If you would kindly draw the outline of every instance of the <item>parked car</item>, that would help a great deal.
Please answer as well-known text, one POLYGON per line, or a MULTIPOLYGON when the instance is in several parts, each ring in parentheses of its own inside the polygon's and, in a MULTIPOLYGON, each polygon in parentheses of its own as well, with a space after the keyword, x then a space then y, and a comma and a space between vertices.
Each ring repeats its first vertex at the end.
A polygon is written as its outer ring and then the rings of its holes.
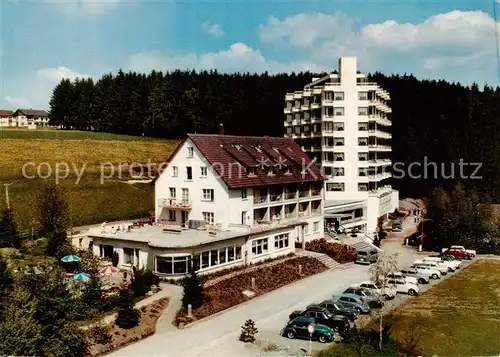
POLYGON ((419 291, 419 287, 416 285, 400 279, 388 279, 386 283, 394 287, 398 293, 402 293, 407 294, 413 296, 418 295, 419 291))
POLYGON ((428 271, 419 270, 415 268, 407 267, 409 268, 404 268, 399 272, 406 277, 415 277, 417 280, 418 284, 428 284, 431 277, 431 275, 428 271))
POLYGON ((280 335, 286 337, 290 339, 299 338, 309 339, 311 338, 322 343, 332 342, 334 339, 334 331, 330 327, 320 324, 316 324, 315 319, 313 318, 302 316, 300 316, 288 322, 286 326, 281 330, 280 335), (311 337, 309 331, 309 325, 314 325, 314 332, 311 337))
POLYGON ((467 249, 466 250, 464 246, 457 245, 453 245, 449 248, 444 248, 442 249, 442 253, 449 250, 456 252, 459 251, 463 251, 469 253, 472 259, 473 258, 477 255, 476 250, 471 250, 467 249))
POLYGON ((386 278, 387 279, 394 279, 403 280, 410 283, 417 285, 418 284, 418 280, 416 277, 408 276, 405 275, 401 272, 392 272, 394 273, 389 273, 386 278))
POLYGON ((432 262, 438 265, 438 267, 444 268, 450 273, 455 271, 455 267, 454 269, 455 264, 444 261, 443 261, 439 258, 435 259, 431 257, 425 257, 425 258, 421 260, 425 263, 428 262, 432 262))
POLYGON ((396 295, 396 291, 393 288, 385 286, 377 286, 374 282, 370 281, 364 281, 360 283, 352 286, 360 287, 369 290, 374 294, 381 297, 385 300, 387 300, 394 299, 396 295))
POLYGON ((448 271, 448 268, 443 266, 441 266, 434 262, 430 262, 428 261, 424 262, 423 260, 417 260, 412 264, 415 266, 428 266, 437 270, 441 272, 442 275, 447 275, 448 271))
POLYGON ((334 301, 345 306, 347 306, 351 307, 355 309, 361 313, 369 313, 371 309, 370 308, 366 302, 359 296, 354 294, 341 294, 340 296, 336 297, 334 296, 332 297, 334 301))
POLYGON ((459 259, 458 259, 452 255, 444 254, 440 254, 439 258, 444 261, 450 261, 455 263, 457 269, 461 268, 463 264, 461 260, 459 259))
POLYGON ((454 272, 457 268, 458 270, 458 265, 460 264, 458 260, 444 260, 440 257, 427 257, 423 259, 424 263, 426 261, 434 261, 444 266, 447 266, 449 272, 454 272))
POLYGON ((309 305, 306 309, 312 308, 315 307, 325 308, 335 315, 342 315, 346 316, 353 321, 358 317, 359 313, 359 311, 353 308, 341 305, 337 303, 332 300, 325 300, 318 304, 313 304, 309 305))
POLYGON ((429 273, 431 278, 434 279, 440 279, 442 275, 440 271, 429 266, 413 265, 412 264, 412 268, 414 268, 418 270, 416 271, 429 273))
POLYGON ((475 254, 472 253, 464 249, 453 248, 453 245, 452 247, 443 251, 442 252, 442 253, 447 255, 451 255, 458 259, 471 259, 475 257, 475 254))
POLYGON ((370 308, 379 308, 383 307, 383 302, 381 301, 381 297, 377 296, 370 291, 370 290, 354 286, 347 288, 344 292, 344 294, 354 294, 359 296, 367 303, 370 308))
POLYGON ((396 220, 392 222, 392 232, 401 232, 402 230, 402 225, 400 221, 398 220, 396 220))
POLYGON ((379 254, 377 250, 375 249, 361 249, 357 251, 357 258, 355 262, 361 264, 366 264, 371 265, 369 264, 374 263, 377 261, 379 254))
POLYGON ((351 321, 347 316, 341 315, 335 315, 325 308, 319 307, 313 307, 305 310, 297 310, 293 312, 289 315, 289 320, 293 320, 297 317, 302 316, 313 318, 317 324, 321 324, 329 327, 339 332, 344 331, 352 326, 351 321))

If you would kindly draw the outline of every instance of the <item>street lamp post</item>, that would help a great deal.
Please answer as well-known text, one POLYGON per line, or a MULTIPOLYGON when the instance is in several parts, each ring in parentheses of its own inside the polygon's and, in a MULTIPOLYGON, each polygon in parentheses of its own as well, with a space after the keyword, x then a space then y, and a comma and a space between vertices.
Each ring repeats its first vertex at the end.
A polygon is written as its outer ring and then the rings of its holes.
POLYGON ((308 331, 310 336, 309 343, 309 347, 308 356, 312 356, 312 337, 315 330, 315 328, 314 324, 309 324, 308 327, 308 331))
POLYGON ((426 218, 428 219, 422 219, 421 222, 421 233, 420 237, 421 237, 418 251, 420 252, 422 251, 423 241, 423 234, 424 234, 423 230, 424 222, 428 221, 432 221, 434 220, 430 219, 426 218))
POLYGON ((6 205, 7 209, 11 209, 10 208, 9 191, 8 190, 9 186, 13 183, 4 183, 5 191, 5 195, 6 205))

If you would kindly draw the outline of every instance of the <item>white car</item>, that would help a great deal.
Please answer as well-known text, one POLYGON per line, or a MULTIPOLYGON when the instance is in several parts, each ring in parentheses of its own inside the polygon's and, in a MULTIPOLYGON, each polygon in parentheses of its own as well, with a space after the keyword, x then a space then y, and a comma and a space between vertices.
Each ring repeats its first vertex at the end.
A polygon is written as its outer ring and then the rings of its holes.
POLYGON ((410 276, 406 276, 400 272, 395 272, 387 275, 387 279, 391 279, 402 280, 415 285, 418 285, 418 279, 415 277, 410 276))
POLYGON ((424 262, 423 260, 417 260, 412 264, 415 266, 428 266, 435 269, 440 271, 442 275, 447 275, 448 271, 448 268, 444 266, 438 265, 437 263, 428 261, 424 262))
POLYGON ((471 250, 467 249, 466 250, 464 246, 454 245, 453 245, 449 248, 443 248, 441 252, 443 253, 444 252, 449 249, 462 250, 463 250, 470 253, 475 257, 477 254, 476 255, 476 250, 471 250))
POLYGON ((422 272, 428 273, 432 279, 440 279, 441 275, 442 275, 440 271, 431 267, 427 266, 424 266, 414 265, 411 267, 417 269, 417 271, 422 272))
POLYGON ((425 271, 419 270, 415 268, 407 267, 409 268, 404 268, 400 271, 404 276, 409 277, 415 277, 417 280, 418 284, 428 284, 431 278, 431 274, 429 272, 425 271))
POLYGON ((408 294, 409 295, 414 296, 419 294, 419 287, 416 285, 400 279, 388 279, 386 283, 393 287, 394 287, 397 292, 400 293, 408 294))
POLYGON ((452 272, 456 270, 460 267, 461 263, 460 261, 456 260, 445 260, 439 257, 428 257, 423 259, 425 260, 423 261, 434 261, 445 265, 449 267, 449 271, 452 272))
POLYGON ((355 285, 354 286, 363 288, 368 289, 377 295, 385 299, 386 300, 394 299, 396 295, 396 290, 391 287, 388 286, 378 287, 374 282, 370 281, 365 281, 355 285))
POLYGON ((429 257, 427 257, 423 259, 423 262, 433 262, 437 264, 438 266, 446 268, 448 272, 454 272, 456 269, 456 264, 447 261, 443 261, 439 258, 429 257))

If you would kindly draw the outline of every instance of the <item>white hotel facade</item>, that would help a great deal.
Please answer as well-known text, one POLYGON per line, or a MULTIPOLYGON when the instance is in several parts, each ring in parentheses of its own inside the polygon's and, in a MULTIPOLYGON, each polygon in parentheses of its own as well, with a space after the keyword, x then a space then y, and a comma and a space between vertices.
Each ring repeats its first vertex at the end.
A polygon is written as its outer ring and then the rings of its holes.
POLYGON ((311 158, 315 158, 327 180, 325 182, 325 221, 328 226, 336 220, 346 229, 356 228, 363 232, 370 234, 376 231, 378 219, 386 216, 398 207, 399 197, 398 191, 392 189, 390 168, 391 164, 391 109, 389 105, 390 94, 375 83, 368 82, 366 76, 357 70, 357 60, 353 57, 341 57, 339 61, 338 73, 332 73, 320 78, 315 78, 300 91, 285 94, 285 137, 293 138, 311 158))
POLYGON ((296 246, 303 248, 306 241, 324 237, 323 202, 323 177, 320 170, 292 139, 285 138, 229 136, 220 131, 219 135, 190 134, 177 148, 169 159, 166 167, 155 181, 155 224, 139 227, 102 225, 87 232, 94 254, 109 259, 115 252, 119 259, 119 267, 125 268, 134 266, 152 270, 158 275, 167 277, 184 276, 191 265, 201 273, 252 263, 293 253, 296 246))

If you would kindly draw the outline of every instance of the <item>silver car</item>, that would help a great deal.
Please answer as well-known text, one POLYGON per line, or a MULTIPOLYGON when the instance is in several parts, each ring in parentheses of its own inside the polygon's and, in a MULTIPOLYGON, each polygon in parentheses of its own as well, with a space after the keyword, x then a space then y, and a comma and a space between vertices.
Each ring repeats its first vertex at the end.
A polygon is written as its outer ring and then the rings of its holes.
POLYGON ((416 278, 418 283, 421 284, 428 284, 431 277, 431 273, 423 270, 419 270, 415 268, 409 267, 407 268, 401 269, 401 273, 405 276, 409 276, 414 277, 416 278))
POLYGON ((355 309, 360 313, 369 313, 371 309, 370 308, 363 300, 360 296, 353 294, 342 294, 339 296, 333 296, 333 300, 337 302, 341 305, 347 306, 355 309))

